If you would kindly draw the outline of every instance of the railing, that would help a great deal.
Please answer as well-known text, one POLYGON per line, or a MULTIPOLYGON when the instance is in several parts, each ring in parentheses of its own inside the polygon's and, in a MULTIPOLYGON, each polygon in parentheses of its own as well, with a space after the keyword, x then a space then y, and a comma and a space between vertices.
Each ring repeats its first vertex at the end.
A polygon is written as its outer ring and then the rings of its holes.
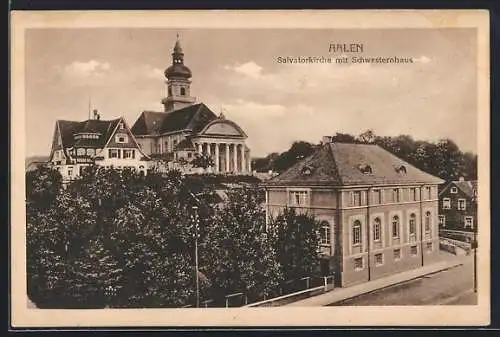
POLYGON ((439 232, 439 237, 444 238, 456 240, 469 243, 473 241, 474 239, 474 234, 473 232, 461 231, 452 230, 440 229, 439 232))
POLYGON ((245 306, 246 307, 268 307, 281 306, 298 300, 316 295, 327 292, 334 289, 334 275, 323 277, 306 277, 298 280, 307 281, 307 285, 311 286, 301 290, 296 291, 270 299, 265 299, 261 301, 252 303, 245 306))
POLYGON ((458 254, 457 248, 461 249, 462 250, 468 255, 472 248, 471 244, 456 240, 445 238, 440 238, 440 249, 443 250, 447 251, 453 254, 458 255, 457 252, 458 254))
POLYGON ((243 293, 233 293, 235 294, 226 295, 225 298, 226 308, 231 307, 240 307, 247 304, 248 300, 247 296, 243 293))
MULTIPOLYGON (((219 300, 207 299, 200 302, 200 308, 217 307, 248 307, 271 306, 278 306, 312 296, 327 292, 334 289, 334 274, 327 276, 317 276, 305 277, 298 279, 283 282, 279 288, 272 292, 274 294, 270 299, 265 295, 259 298, 253 298, 249 299, 246 293, 240 292, 226 295, 219 300)), ((187 304, 181 308, 195 308, 194 304, 187 304)))

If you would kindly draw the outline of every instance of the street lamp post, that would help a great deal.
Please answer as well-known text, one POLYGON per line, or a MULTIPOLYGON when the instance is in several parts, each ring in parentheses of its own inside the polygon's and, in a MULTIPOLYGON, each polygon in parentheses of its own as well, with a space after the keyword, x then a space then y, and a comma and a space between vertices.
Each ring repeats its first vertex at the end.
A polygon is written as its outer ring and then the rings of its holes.
POLYGON ((472 249, 474 250, 473 261, 473 269, 474 277, 473 281, 474 281, 473 285, 474 289, 474 292, 477 293, 477 245, 478 247, 477 238, 477 226, 478 225, 474 226, 473 235, 472 249))
POLYGON ((199 303, 200 299, 199 292, 199 281, 198 268, 199 270, 198 261, 198 221, 199 223, 198 214, 198 208, 197 206, 193 206, 192 208, 194 212, 194 223, 195 235, 194 233, 195 239, 195 269, 196 291, 196 307, 199 308, 199 303))

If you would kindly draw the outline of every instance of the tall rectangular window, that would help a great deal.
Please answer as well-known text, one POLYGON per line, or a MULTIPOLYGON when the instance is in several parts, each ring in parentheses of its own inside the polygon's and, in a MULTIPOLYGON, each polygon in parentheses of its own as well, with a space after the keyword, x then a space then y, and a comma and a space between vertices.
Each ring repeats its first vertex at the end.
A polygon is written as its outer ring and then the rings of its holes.
POLYGON ((416 235, 416 216, 413 212, 410 216, 409 221, 409 232, 410 236, 412 235, 416 235))
POLYGON ((428 186, 424 188, 426 189, 425 190, 426 200, 431 200, 432 195, 431 194, 431 188, 432 187, 428 186))
POLYGON ((303 207, 308 205, 309 197, 308 192, 306 191, 290 191, 290 196, 289 194, 290 200, 290 204, 293 206, 298 206, 303 207))
POLYGON ((331 241, 331 233, 330 226, 329 222, 325 221, 324 220, 321 224, 320 231, 320 244, 323 245, 330 245, 331 241))
POLYGON ((373 239, 376 243, 377 242, 381 241, 381 221, 378 217, 374 219, 373 226, 373 239))
POLYGON ((392 192, 392 201, 395 203, 399 202, 399 189, 393 189, 392 192))
POLYGON ((379 189, 376 189, 372 190, 372 201, 375 206, 376 205, 381 204, 381 190, 379 189))
POLYGON ((446 226, 445 217, 444 215, 439 215, 438 217, 439 221, 439 225, 440 227, 444 227, 446 226))
POLYGON ((451 207, 451 199, 449 198, 443 198, 442 205, 442 209, 450 209, 451 207))
POLYGON ((361 223, 359 220, 355 220, 352 227, 352 242, 353 246, 360 245, 361 245, 362 239, 361 223))
POLYGON ((400 236, 400 221, 399 216, 395 215, 392 219, 392 237, 395 238, 399 238, 400 236))
POLYGON ((350 192, 350 206, 360 206, 361 204, 361 191, 352 191, 354 192, 350 192))
POLYGON ((466 210, 466 200, 464 199, 458 199, 458 210, 466 210))

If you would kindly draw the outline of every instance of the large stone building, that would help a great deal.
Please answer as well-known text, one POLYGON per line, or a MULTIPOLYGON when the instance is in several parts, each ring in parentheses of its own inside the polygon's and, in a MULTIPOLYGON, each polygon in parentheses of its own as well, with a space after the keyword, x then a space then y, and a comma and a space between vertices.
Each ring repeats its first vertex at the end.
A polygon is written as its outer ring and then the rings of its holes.
POLYGON ((364 144, 330 143, 329 139, 324 139, 323 144, 316 152, 265 183, 267 220, 274 217, 286 207, 296 208, 300 212, 307 212, 314 215, 321 222, 320 239, 323 258, 322 269, 325 274, 335 273, 338 285, 345 286, 378 278, 390 274, 422 266, 433 262, 438 255, 439 248, 438 225, 438 185, 444 181, 418 169, 387 151, 376 145, 364 144))
POLYGON ((184 63, 184 54, 179 41, 177 39, 172 55, 172 65, 165 70, 167 94, 161 101, 164 106, 164 111, 160 112, 152 111, 143 111, 131 129, 143 151, 149 155, 156 163, 165 162, 171 167, 177 167, 189 171, 193 168, 189 164, 197 155, 204 155, 212 158, 213 166, 206 169, 206 171, 217 173, 246 174, 251 172, 250 150, 246 144, 247 135, 236 123, 225 118, 222 113, 218 116, 203 103, 197 103, 195 97, 191 96, 191 71, 184 63))
POLYGON ((70 181, 81 175, 83 168, 92 164, 119 169, 130 168, 146 174, 149 157, 141 150, 124 119, 120 118, 112 120, 101 120, 99 114, 94 110, 93 118, 83 121, 74 121, 60 120, 56 121, 49 161, 61 174, 64 182, 70 181))

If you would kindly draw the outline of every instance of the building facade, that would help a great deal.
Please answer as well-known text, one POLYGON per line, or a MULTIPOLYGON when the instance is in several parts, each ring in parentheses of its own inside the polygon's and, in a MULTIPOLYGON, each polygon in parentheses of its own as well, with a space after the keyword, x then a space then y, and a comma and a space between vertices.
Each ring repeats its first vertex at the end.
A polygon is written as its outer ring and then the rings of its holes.
POLYGON ((452 181, 443 187, 439 194, 439 227, 443 229, 463 231, 474 231, 477 227, 477 181, 465 181, 463 178, 458 181, 452 181))
POLYGON ((149 158, 140 148, 124 119, 120 118, 112 120, 101 120, 96 110, 94 110, 94 118, 80 122, 61 120, 56 121, 49 161, 61 174, 65 183, 80 176, 84 167, 95 164, 101 166, 119 169, 130 168, 147 175, 147 165, 149 158))
POLYGON ((149 155, 158 166, 165 162, 168 167, 177 167, 190 172, 193 168, 191 163, 196 156, 204 155, 212 159, 213 165, 203 170, 207 172, 233 174, 251 174, 251 165, 250 150, 246 143, 247 136, 243 130, 234 122, 225 118, 222 113, 218 116, 203 103, 197 103, 195 97, 191 96, 191 71, 184 63, 184 55, 179 40, 177 40, 172 55, 172 65, 165 70, 167 94, 161 101, 164 106, 164 111, 160 112, 150 111, 143 111, 131 129, 143 151, 149 155))
POLYGON ((269 221, 287 207, 294 207, 297 211, 310 213, 321 222, 320 237, 322 260, 322 273, 327 274, 335 273, 338 285, 345 286, 368 281, 390 274, 395 273, 429 264, 436 260, 439 250, 438 221, 438 185, 443 181, 418 169, 376 145, 332 143, 327 139, 315 153, 265 183, 266 195, 266 217, 269 221))

